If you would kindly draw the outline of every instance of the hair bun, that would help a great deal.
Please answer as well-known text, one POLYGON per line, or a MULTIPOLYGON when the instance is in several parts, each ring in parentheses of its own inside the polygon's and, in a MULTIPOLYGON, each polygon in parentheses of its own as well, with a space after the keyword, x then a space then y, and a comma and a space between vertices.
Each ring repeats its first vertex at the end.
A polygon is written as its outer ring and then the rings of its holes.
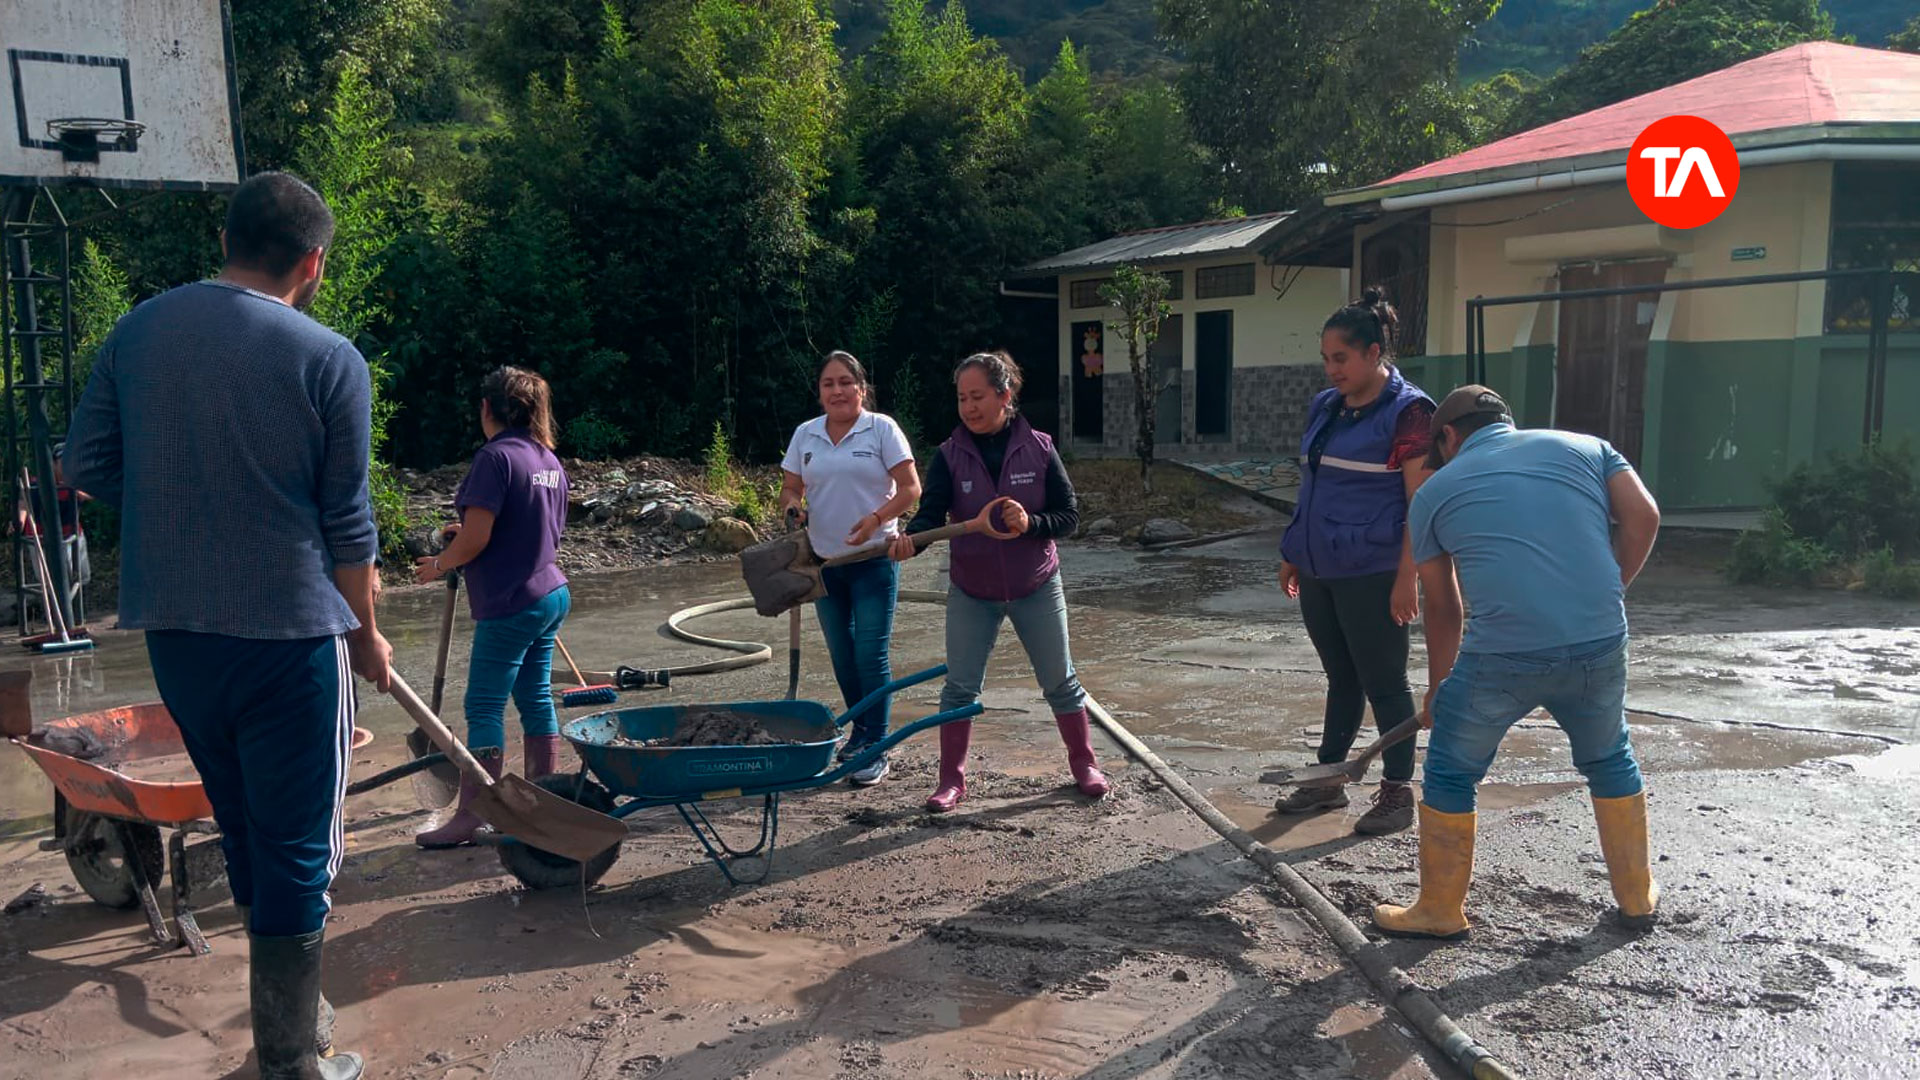
POLYGON ((1370 307, 1378 305, 1386 299, 1384 291, 1376 286, 1368 286, 1363 289, 1360 299, 1362 304, 1370 307))

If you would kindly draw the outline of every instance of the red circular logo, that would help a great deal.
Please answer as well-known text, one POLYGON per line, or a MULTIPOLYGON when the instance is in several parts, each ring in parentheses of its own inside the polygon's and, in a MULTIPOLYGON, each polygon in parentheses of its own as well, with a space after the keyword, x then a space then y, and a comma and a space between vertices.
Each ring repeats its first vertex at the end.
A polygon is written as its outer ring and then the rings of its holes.
POLYGON ((1692 115, 1677 115, 1658 120, 1643 130, 1629 152, 1626 181, 1633 201, 1647 217, 1666 227, 1688 230, 1709 223, 1723 213, 1736 193, 1741 173, 1737 154, 1728 136, 1710 121, 1692 115))

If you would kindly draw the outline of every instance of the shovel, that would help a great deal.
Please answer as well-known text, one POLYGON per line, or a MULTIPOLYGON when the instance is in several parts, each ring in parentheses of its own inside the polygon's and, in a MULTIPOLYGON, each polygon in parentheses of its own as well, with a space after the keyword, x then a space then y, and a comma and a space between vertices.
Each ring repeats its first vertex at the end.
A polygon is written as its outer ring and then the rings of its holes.
MULTIPOLYGON (((434 810, 445 808, 453 803, 458 791, 459 773, 450 761, 442 760, 412 775, 412 786, 418 803, 423 809, 434 810)), ((437 715, 442 706, 446 673, 460 582, 458 571, 446 573, 447 585, 442 613, 430 710, 437 715)), ((424 731, 417 728, 407 733, 405 741, 412 758, 418 760, 436 752, 424 731)))
MULTIPOLYGON (((860 562, 885 555, 890 545, 881 543, 820 562, 814 554, 804 528, 786 536, 752 546, 741 553, 742 574, 759 614, 770 617, 780 615, 826 594, 821 572, 825 568, 860 562)), ((909 535, 921 547, 973 533, 984 533, 1008 540, 1015 534, 994 528, 991 517, 1009 498, 998 498, 970 520, 909 535)))
POLYGON ((470 807, 477 816, 504 836, 556 855, 583 862, 624 841, 629 829, 620 820, 593 810, 541 788, 515 774, 504 774, 497 782, 485 772, 464 744, 457 740, 397 672, 390 672, 390 693, 434 743, 456 763, 464 777, 479 786, 470 807))
POLYGON ((1307 787, 1334 786, 1359 782, 1364 778, 1373 760, 1389 748, 1414 736, 1420 729, 1420 717, 1416 715, 1384 733, 1358 755, 1349 761, 1320 765, 1294 770, 1277 770, 1264 773, 1259 782, 1275 785, 1307 787))

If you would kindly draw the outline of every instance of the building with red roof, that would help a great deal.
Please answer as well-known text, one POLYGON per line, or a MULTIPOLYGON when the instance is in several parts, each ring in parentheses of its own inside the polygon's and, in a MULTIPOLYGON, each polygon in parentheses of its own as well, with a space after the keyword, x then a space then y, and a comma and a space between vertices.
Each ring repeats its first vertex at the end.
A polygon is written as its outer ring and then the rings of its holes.
POLYGON ((1484 330, 1467 319, 1469 300, 1881 266, 1897 270, 1881 302, 1889 332, 1880 395, 1888 435, 1920 433, 1920 286, 1920 56, 1828 43, 1798 46, 1495 142, 1358 189, 1339 192, 1275 225, 1262 240, 1260 252, 1270 266, 1346 268, 1352 285, 1383 284, 1403 310, 1402 367, 1435 396, 1470 378, 1469 333, 1486 343, 1485 379, 1513 403, 1523 424, 1584 430, 1607 437, 1638 464, 1664 505, 1677 510, 1761 506, 1767 482, 1795 464, 1859 444, 1868 425, 1872 278, 1641 293, 1586 300, 1537 299, 1484 307, 1484 330), (1720 218, 1692 230, 1667 229, 1650 221, 1629 198, 1624 181, 1628 151, 1641 131, 1656 119, 1685 114, 1708 118, 1728 134, 1742 161, 1738 192, 1720 218))

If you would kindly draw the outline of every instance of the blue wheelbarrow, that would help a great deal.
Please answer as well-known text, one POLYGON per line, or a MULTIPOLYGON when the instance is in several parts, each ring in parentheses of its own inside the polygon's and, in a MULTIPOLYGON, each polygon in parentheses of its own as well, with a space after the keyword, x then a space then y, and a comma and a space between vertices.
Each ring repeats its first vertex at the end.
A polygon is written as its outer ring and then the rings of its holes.
MULTIPOLYGON (((718 704, 688 704, 609 710, 574 719, 561 729, 585 765, 583 772, 551 775, 536 782, 540 787, 620 820, 647 809, 673 807, 698 839, 708 857, 732 885, 759 883, 771 872, 782 794, 828 786, 844 779, 913 736, 946 723, 971 719, 983 711, 979 704, 929 715, 890 732, 888 736, 835 766, 833 760, 841 726, 902 690, 946 675, 947 667, 939 664, 881 687, 837 717, 820 702, 787 700, 718 704), (696 746, 648 746, 639 744, 672 738, 688 716, 720 712, 746 716, 782 743, 774 745, 696 746), (739 849, 725 841, 701 807, 709 801, 761 799, 759 836, 753 846, 739 849), (749 877, 736 872, 739 859, 761 858, 759 873, 749 877)), ((595 884, 612 867, 621 852, 619 844, 583 863, 504 836, 497 841, 502 864, 528 888, 542 889, 595 884)))

